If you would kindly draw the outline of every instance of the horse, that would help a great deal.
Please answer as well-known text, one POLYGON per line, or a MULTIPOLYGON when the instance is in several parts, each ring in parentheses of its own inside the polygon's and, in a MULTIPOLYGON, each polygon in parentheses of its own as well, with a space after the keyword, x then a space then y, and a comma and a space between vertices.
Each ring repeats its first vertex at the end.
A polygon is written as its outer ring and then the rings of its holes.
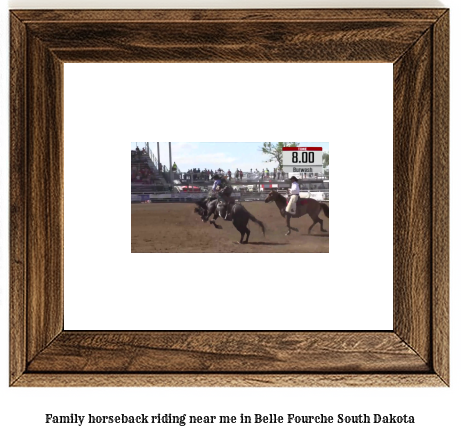
MULTIPOLYGON (((263 223, 255 218, 244 206, 238 203, 234 203, 231 208, 233 226, 239 231, 241 235, 240 244, 247 244, 249 239, 250 231, 247 226, 249 221, 250 220, 258 224, 262 231, 265 237, 265 227, 263 223), (245 235, 246 233, 246 237, 245 241, 243 240, 245 235)), ((223 208, 225 212, 226 207, 221 208, 221 214, 223 208)))
POLYGON ((321 210, 322 210, 327 218, 329 218, 329 207, 325 203, 321 203, 314 199, 308 198, 300 198, 297 203, 295 215, 286 212, 287 199, 276 191, 272 190, 264 201, 267 203, 274 201, 282 216, 282 217, 286 218, 286 222, 288 229, 287 235, 291 235, 291 230, 298 231, 298 228, 291 227, 290 222, 292 217, 297 218, 307 214, 312 218, 313 223, 308 230, 308 234, 310 234, 312 229, 316 223, 320 223, 322 233, 328 231, 323 228, 323 220, 318 217, 321 210))
MULTIPOLYGON (((264 235, 265 235, 265 227, 263 223, 255 218, 242 204, 234 203, 231 208, 232 218, 231 220, 234 226, 241 234, 240 244, 247 244, 249 239, 250 231, 247 226, 250 220, 258 224, 261 228, 264 235), (247 239, 243 240, 245 235, 247 239)), ((219 201, 218 199, 211 199, 209 202, 207 199, 203 199, 196 203, 198 207, 194 211, 202 215, 202 221, 206 222, 210 216, 214 213, 214 217, 209 223, 220 229, 223 228, 215 223, 216 219, 220 216, 222 217, 226 210, 226 206, 222 204, 218 205, 219 201)))
POLYGON ((217 228, 223 228, 215 223, 219 216, 228 221, 232 221, 232 219, 224 218, 226 217, 227 207, 233 208, 232 207, 236 202, 233 199, 227 206, 221 201, 223 200, 219 197, 205 197, 195 203, 198 206, 195 208, 195 212, 202 216, 202 221, 207 222, 210 216, 214 214, 213 220, 210 220, 210 224, 212 224, 217 228))
POLYGON ((210 216, 214 214, 214 218, 210 222, 210 224, 213 224, 215 228, 222 229, 222 227, 216 224, 216 220, 219 216, 217 208, 218 202, 218 198, 210 198, 206 197, 195 203, 198 206, 193 210, 197 213, 202 217, 202 222, 207 222, 210 216))

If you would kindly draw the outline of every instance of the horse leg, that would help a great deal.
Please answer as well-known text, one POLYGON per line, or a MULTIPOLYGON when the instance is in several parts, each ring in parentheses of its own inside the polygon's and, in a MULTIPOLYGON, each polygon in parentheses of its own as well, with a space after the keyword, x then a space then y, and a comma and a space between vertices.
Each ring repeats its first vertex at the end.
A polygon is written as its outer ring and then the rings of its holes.
POLYGON ((208 209, 204 209, 202 213, 202 220, 203 222, 207 222, 212 214, 213 213, 213 209, 212 208, 209 212, 208 209))
POLYGON ((288 213, 286 213, 286 223, 288 230, 288 232, 286 234, 287 236, 291 234, 291 225, 290 227, 291 215, 288 213))
POLYGON ((250 231, 248 228, 249 227, 245 227, 246 236, 246 240, 242 243, 247 244, 248 242, 249 236, 251 232, 250 231))
POLYGON ((286 214, 287 218, 287 222, 288 232, 287 231, 286 235, 290 235, 292 230, 297 232, 299 230, 296 228, 291 226, 291 214, 287 212, 286 214))
POLYGON ((245 234, 245 230, 239 230, 241 235, 241 238, 239 242, 241 244, 245 243, 243 241, 243 239, 245 234))
POLYGON ((291 230, 298 232, 298 229, 291 226, 291 214, 287 212, 286 215, 286 224, 288 229, 288 233, 287 231, 286 235, 290 235, 291 234, 291 230))
MULTIPOLYGON (((322 208, 319 204, 319 211, 317 215, 317 222, 319 222, 321 227, 321 231, 323 232, 327 232, 328 231, 323 228, 323 220, 319 218, 319 214, 322 209, 322 208)), ((324 212, 325 214, 325 211, 324 212)), ((328 211, 327 212, 328 214, 328 211)))
POLYGON ((241 243, 244 244, 248 244, 248 240, 250 236, 250 230, 248 227, 248 219, 247 217, 240 225, 240 227, 245 234, 246 232, 247 238, 241 243))
POLYGON ((313 220, 313 224, 309 227, 308 232, 309 235, 312 229, 316 223, 320 223, 322 233, 323 232, 327 232, 323 227, 323 220, 318 217, 318 215, 315 217, 310 216, 313 220))
POLYGON ((210 224, 213 224, 215 228, 220 229, 222 229, 222 226, 216 224, 216 220, 218 219, 219 215, 217 211, 214 212, 214 216, 213 218, 210 222, 210 224))
POLYGON ((233 222, 234 227, 240 232, 241 236, 241 238, 239 242, 241 244, 245 243, 248 241, 244 242, 243 243, 243 239, 246 232, 246 227, 244 226, 242 226, 242 224, 238 222, 237 223, 235 219, 233 222))
POLYGON ((328 231, 324 229, 323 226, 323 220, 319 218, 318 217, 318 221, 320 224, 322 233, 323 232, 327 232, 328 231))

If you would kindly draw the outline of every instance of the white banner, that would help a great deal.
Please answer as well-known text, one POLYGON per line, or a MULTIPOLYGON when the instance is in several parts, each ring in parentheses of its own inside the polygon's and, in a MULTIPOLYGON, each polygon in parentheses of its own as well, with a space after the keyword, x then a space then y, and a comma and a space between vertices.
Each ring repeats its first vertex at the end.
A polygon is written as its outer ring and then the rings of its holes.
POLYGON ((323 174, 323 167, 322 165, 319 165, 315 166, 284 166, 283 168, 285 172, 289 173, 308 174, 308 175, 323 174))

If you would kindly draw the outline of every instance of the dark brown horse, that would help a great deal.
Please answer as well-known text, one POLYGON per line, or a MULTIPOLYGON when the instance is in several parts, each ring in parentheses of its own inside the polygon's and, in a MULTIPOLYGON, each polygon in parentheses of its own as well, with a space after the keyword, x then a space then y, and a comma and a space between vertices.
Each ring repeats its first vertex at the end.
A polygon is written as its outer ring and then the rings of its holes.
POLYGON ((214 213, 214 219, 210 220, 210 224, 213 224, 216 229, 222 229, 222 227, 216 224, 216 220, 219 216, 217 208, 218 202, 218 198, 210 198, 206 197, 195 203, 198 206, 193 210, 197 213, 202 217, 202 222, 207 222, 214 213))
POLYGON ((308 198, 300 198, 296 207, 296 214, 286 213, 287 199, 282 195, 273 189, 265 200, 265 204, 274 201, 282 216, 282 217, 286 218, 286 222, 288 229, 287 235, 291 235, 291 230, 298 231, 298 229, 290 226, 291 218, 298 218, 304 215, 308 214, 314 222, 308 229, 308 235, 316 223, 320 223, 322 233, 328 231, 323 229, 323 220, 318 217, 322 209, 327 218, 329 218, 329 206, 314 199, 308 198))
MULTIPOLYGON (((231 220, 234 226, 241 234, 240 244, 247 244, 249 239, 250 231, 247 226, 250 220, 258 224, 265 237, 265 227, 263 223, 255 218, 243 205, 235 203, 231 207, 232 215, 231 220), (246 240, 243 239, 246 234, 246 240)), ((211 199, 209 202, 207 199, 203 199, 196 203, 197 207, 195 208, 195 212, 202 216, 202 221, 205 222, 214 214, 213 219, 209 221, 218 229, 222 229, 221 225, 216 225, 216 221, 220 215, 222 217, 225 213, 227 206, 219 204, 219 199, 211 199)))

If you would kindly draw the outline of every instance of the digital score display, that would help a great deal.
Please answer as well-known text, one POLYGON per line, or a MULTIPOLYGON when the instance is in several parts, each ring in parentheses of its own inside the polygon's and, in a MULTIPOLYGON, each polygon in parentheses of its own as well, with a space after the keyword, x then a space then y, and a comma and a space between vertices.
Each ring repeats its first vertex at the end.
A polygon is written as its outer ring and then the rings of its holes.
POLYGON ((283 167, 285 172, 304 173, 310 173, 314 174, 323 172, 323 151, 322 147, 284 147, 282 151, 283 167))

